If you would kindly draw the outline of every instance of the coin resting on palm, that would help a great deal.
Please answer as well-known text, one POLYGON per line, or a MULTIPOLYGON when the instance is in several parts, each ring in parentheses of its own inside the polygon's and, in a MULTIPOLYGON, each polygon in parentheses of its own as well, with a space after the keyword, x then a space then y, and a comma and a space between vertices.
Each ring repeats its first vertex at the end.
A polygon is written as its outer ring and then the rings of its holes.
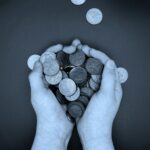
POLYGON ((34 63, 39 60, 41 63, 43 67, 43 73, 45 81, 49 84, 49 88, 54 92, 58 101, 61 105, 67 105, 67 109, 66 114, 69 120, 72 121, 77 118, 82 116, 91 98, 96 91, 99 90, 101 79, 102 72, 103 68, 103 64, 97 59, 90 56, 90 53, 91 47, 85 44, 82 44, 80 40, 76 38, 72 41, 70 45, 65 45, 59 44, 53 45, 47 48, 45 52, 43 52, 41 56, 39 55, 32 55, 28 60, 28 67, 33 70, 34 63))

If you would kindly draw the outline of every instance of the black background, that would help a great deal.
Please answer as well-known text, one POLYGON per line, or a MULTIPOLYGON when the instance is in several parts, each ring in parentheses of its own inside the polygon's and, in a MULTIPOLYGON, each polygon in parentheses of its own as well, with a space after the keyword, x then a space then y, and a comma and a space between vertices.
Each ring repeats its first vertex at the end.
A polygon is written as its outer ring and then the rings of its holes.
MULTIPOLYGON (((118 113, 115 120, 113 128, 113 140, 117 150, 150 150, 150 65, 150 6, 148 1, 132 0, 88 0, 84 5, 78 6, 73 5, 69 0, 1 0, 0 3, 0 150, 26 150, 30 149, 35 133, 36 117, 30 102, 30 92, 28 80, 28 69, 26 65, 27 58, 34 53, 40 54, 50 45, 57 43, 66 43, 71 41, 74 37, 79 37, 83 43, 87 43, 91 46, 103 51, 113 58, 119 66, 125 67, 129 72, 129 80, 123 85, 124 93, 123 99, 118 113), (101 24, 94 26, 87 23, 85 17, 87 9, 97 7, 102 10, 104 17, 101 24)), ((82 149, 82 148, 75 130, 68 149, 73 150, 82 149)))

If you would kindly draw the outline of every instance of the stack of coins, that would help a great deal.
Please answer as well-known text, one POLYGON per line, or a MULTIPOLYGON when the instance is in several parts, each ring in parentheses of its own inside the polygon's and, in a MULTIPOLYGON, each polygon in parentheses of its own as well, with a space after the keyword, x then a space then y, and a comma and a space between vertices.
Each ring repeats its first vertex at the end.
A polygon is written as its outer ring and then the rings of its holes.
POLYGON ((48 48, 41 56, 36 54, 29 57, 28 61, 28 65, 30 69, 33 69, 34 63, 38 60, 42 63, 43 67, 43 73, 48 84, 49 84, 49 88, 54 92, 58 101, 61 105, 67 105, 67 109, 66 114, 69 120, 72 121, 82 116, 91 98, 96 91, 99 90, 100 85, 101 81, 101 77, 103 69, 103 64, 97 59, 90 56, 90 52, 91 48, 87 45, 82 45, 79 39, 74 39, 71 44, 72 45, 64 46, 61 44, 54 45, 48 48))

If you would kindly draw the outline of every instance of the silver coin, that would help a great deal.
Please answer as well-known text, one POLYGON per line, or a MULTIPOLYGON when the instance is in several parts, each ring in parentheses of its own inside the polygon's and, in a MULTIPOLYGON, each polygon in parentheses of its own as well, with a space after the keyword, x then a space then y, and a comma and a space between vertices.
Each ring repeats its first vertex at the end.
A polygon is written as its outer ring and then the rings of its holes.
POLYGON ((101 79, 101 75, 91 75, 92 78, 94 82, 99 83, 100 83, 101 79))
POLYGON ((76 66, 80 66, 84 64, 86 58, 84 53, 82 52, 84 51, 78 50, 77 51, 69 56, 69 60, 72 65, 76 66))
POLYGON ((97 91, 99 88, 99 84, 95 83, 92 78, 89 80, 89 84, 92 90, 97 91))
POLYGON ((89 102, 89 99, 85 96, 81 96, 77 99, 85 105, 83 106, 87 106, 89 102))
POLYGON ((30 56, 29 57, 27 61, 27 64, 28 68, 32 70, 36 61, 38 61, 40 59, 40 55, 34 54, 30 56))
POLYGON ((64 52, 68 54, 72 54, 76 51, 76 47, 72 45, 70 46, 65 46, 63 49, 64 52))
POLYGON ((58 61, 55 59, 49 59, 45 60, 45 62, 43 64, 43 69, 45 74, 51 76, 52 76, 56 75, 59 71, 60 68, 59 67, 58 61))
POLYGON ((56 56, 60 66, 64 68, 65 67, 69 65, 70 64, 69 61, 69 55, 62 51, 61 51, 57 53, 57 56, 56 56))
POLYGON ((45 51, 47 52, 51 52, 56 53, 62 50, 63 49, 63 45, 61 44, 58 44, 51 46, 45 51))
POLYGON ((56 93, 56 97, 59 103, 63 105, 66 104, 67 104, 67 100, 65 98, 60 92, 57 88, 56 93))
POLYGON ((71 2, 75 5, 81 5, 85 3, 87 1, 85 0, 71 0, 71 2))
POLYGON ((67 106, 68 112, 73 118, 77 118, 82 116, 85 110, 85 108, 84 106, 81 102, 77 101, 79 102, 74 101, 74 102, 69 103, 68 108, 67 106))
POLYGON ((89 74, 90 73, 92 75, 100 75, 101 74, 103 69, 103 65, 98 59, 94 58, 88 58, 86 62, 85 67, 89 74))
POLYGON ((68 78, 68 74, 64 71, 62 71, 62 77, 63 79, 68 78))
POLYGON ((60 91, 62 95, 66 96, 70 96, 74 94, 76 91, 76 85, 74 81, 68 78, 64 78, 66 79, 61 80, 59 84, 59 91, 60 91))
POLYGON ((77 89, 75 93, 71 96, 65 96, 65 98, 69 101, 74 101, 78 99, 80 95, 80 88, 78 86, 77 89))
POLYGON ((56 59, 56 54, 52 52, 45 52, 41 55, 40 60, 40 61, 42 64, 48 59, 56 59))
POLYGON ((120 83, 125 83, 127 81, 128 77, 128 72, 125 68, 120 67, 116 69, 118 70, 117 71, 119 76, 120 83))
POLYGON ((98 24, 102 21, 103 15, 101 11, 99 9, 95 8, 92 8, 88 10, 86 16, 87 21, 91 24, 94 25, 98 24))
POLYGON ((81 95, 87 96, 87 97, 91 98, 94 93, 92 89, 87 87, 82 87, 81 90, 81 95))
POLYGON ((62 79, 62 72, 60 70, 56 75, 52 76, 45 75, 45 77, 48 83, 52 85, 57 85, 62 79))

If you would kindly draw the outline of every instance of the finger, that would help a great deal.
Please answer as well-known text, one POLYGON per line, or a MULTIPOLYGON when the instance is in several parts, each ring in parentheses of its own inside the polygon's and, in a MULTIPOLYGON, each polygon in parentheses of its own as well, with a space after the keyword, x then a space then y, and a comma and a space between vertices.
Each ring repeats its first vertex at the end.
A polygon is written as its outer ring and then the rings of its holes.
POLYGON ((43 77, 42 64, 38 61, 36 62, 35 63, 33 69, 29 76, 29 81, 31 89, 32 90, 37 91, 43 89, 41 88, 45 88, 43 81, 43 77))
POLYGON ((111 59, 106 55, 106 54, 102 52, 92 48, 90 51, 90 55, 95 58, 99 60, 104 64, 109 60, 111 59))
POLYGON ((123 93, 120 80, 119 79, 119 75, 116 69, 116 81, 115 94, 117 102, 120 104, 122 97, 123 93))
POLYGON ((114 62, 115 61, 110 60, 109 59, 104 67, 104 70, 102 76, 101 90, 100 88, 101 93, 103 91, 110 93, 109 92, 113 93, 115 88, 116 82, 116 66, 114 62))

